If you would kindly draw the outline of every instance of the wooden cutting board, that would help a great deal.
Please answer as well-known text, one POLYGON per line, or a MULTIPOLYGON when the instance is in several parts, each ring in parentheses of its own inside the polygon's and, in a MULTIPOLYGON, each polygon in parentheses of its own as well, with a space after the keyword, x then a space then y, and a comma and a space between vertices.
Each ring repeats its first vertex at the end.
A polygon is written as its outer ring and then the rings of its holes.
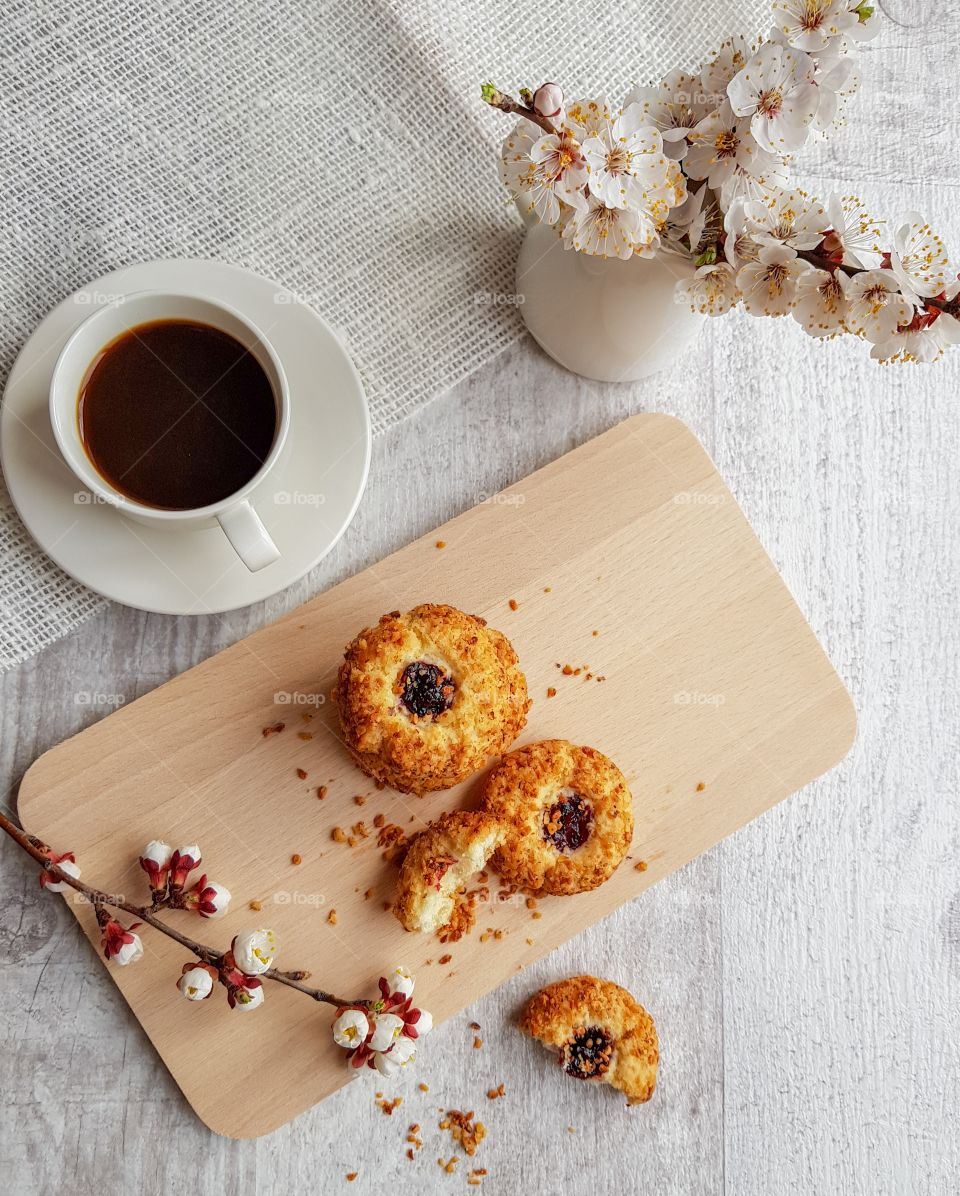
MULTIPOLYGON (((44 754, 24 776, 18 801, 23 824, 59 850, 74 850, 89 881, 138 901, 146 889, 135 856, 150 838, 202 844, 205 871, 231 888, 234 900, 227 918, 209 923, 181 911, 167 916, 211 945, 225 946, 240 927, 271 926, 281 942, 278 967, 309 969, 326 989, 351 996, 373 994, 379 974, 399 961, 416 972, 418 999, 442 1021, 839 762, 854 740, 856 717, 849 695, 702 446, 684 424, 663 415, 640 415, 627 421, 44 754), (511 638, 526 674, 534 706, 521 742, 560 736, 601 749, 620 765, 632 786, 636 822, 630 860, 597 892, 539 901, 538 920, 521 900, 481 907, 475 933, 453 945, 405 933, 383 904, 392 899, 396 873, 371 834, 352 847, 331 840, 333 827, 371 826, 378 812, 411 834, 443 810, 475 801, 477 781, 421 799, 378 790, 355 768, 337 737, 333 706, 283 703, 277 695, 328 695, 345 642, 383 612, 424 601, 448 602, 484 617, 511 638), (281 720, 285 731, 265 738, 262 729, 281 720), (507 932, 481 943, 487 926, 507 932), (586 671, 564 676, 564 663, 586 671)), ((173 988, 187 953, 147 927, 144 962, 110 973, 198 1115, 219 1134, 249 1138, 271 1131, 339 1088, 348 1078, 342 1053, 332 1044, 328 1009, 278 985, 268 985, 265 1005, 250 1015, 230 1011, 221 994, 197 1005, 182 1001, 173 988)), ((91 940, 98 937, 89 906, 70 904, 91 940)))

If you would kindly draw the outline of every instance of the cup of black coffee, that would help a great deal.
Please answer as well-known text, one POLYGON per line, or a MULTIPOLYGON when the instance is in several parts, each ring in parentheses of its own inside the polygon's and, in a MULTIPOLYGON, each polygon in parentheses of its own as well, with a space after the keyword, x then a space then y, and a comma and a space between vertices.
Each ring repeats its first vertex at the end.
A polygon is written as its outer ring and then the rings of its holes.
POLYGON ((163 292, 139 292, 96 310, 66 341, 54 369, 50 394, 50 415, 57 443, 68 465, 87 488, 127 517, 144 524, 178 530, 219 525, 246 566, 254 572, 275 561, 280 553, 250 502, 250 495, 279 462, 289 428, 289 393, 281 363, 265 335, 237 311, 213 299, 163 292))

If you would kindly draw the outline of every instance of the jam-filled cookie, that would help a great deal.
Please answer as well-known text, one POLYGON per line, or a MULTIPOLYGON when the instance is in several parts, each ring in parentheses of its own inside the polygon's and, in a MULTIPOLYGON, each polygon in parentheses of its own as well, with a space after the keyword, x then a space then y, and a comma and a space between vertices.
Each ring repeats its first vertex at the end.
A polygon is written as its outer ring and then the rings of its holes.
POLYGON ((502 633, 487 627, 484 620, 445 605, 422 604, 403 614, 396 612, 383 616, 375 627, 365 629, 348 645, 333 693, 346 743, 365 772, 396 789, 417 794, 452 787, 484 766, 489 757, 506 751, 524 725, 529 704, 525 679, 512 646, 502 633))
POLYGON ((532 997, 521 1014, 520 1029, 546 1046, 558 1051, 560 1064, 569 1076, 579 1079, 595 1079, 607 1082, 625 1094, 629 1105, 645 1102, 654 1094, 659 1058, 658 1039, 653 1019, 628 991, 612 982, 583 974, 551 984, 532 997))
POLYGON ((509 754, 492 770, 484 786, 482 806, 504 826, 504 835, 491 864, 508 883, 533 894, 567 895, 594 889, 608 879, 624 857, 633 835, 632 797, 620 770, 603 753, 562 740, 548 740, 525 746, 509 754))
POLYGON ((401 867, 394 913, 407 930, 428 933, 441 930, 453 921, 460 891, 473 876, 484 868, 499 841, 501 831, 495 820, 481 811, 458 811, 444 814, 412 840, 401 867))

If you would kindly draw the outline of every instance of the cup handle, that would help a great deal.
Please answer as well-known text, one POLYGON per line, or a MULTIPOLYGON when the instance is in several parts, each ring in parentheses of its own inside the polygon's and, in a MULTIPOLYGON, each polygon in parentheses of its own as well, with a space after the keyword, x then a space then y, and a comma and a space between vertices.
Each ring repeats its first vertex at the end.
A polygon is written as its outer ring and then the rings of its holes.
POLYGON ((259 517, 249 502, 245 500, 217 517, 220 525, 234 549, 248 569, 253 572, 258 571, 279 559, 280 553, 259 517))

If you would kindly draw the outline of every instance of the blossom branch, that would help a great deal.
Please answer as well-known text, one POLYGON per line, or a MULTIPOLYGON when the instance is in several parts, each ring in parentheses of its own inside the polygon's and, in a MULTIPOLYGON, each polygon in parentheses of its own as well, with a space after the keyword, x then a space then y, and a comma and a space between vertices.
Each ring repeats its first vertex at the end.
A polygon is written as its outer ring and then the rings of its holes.
MULTIPOLYGON (((797 250, 797 256, 817 268, 823 270, 830 270, 840 269, 851 278, 866 272, 864 268, 850 265, 833 259, 814 250, 797 250)), ((928 308, 934 308, 956 318, 960 318, 960 294, 952 299, 948 299, 934 296, 927 296, 923 298, 924 305, 928 308)))
MULTIPOLYGON (((124 912, 164 934, 192 953, 194 957, 220 973, 229 965, 228 953, 205 945, 176 930, 156 916, 156 911, 165 907, 186 908, 181 895, 176 892, 166 898, 158 896, 155 889, 152 904, 140 906, 95 888, 80 880, 51 859, 49 848, 38 838, 22 830, 0 812, 0 828, 44 869, 44 873, 59 884, 63 884, 84 895, 94 908, 102 930, 110 919, 105 908, 124 912)), ((270 968, 262 972, 262 976, 297 990, 316 1001, 338 1007, 371 1008, 372 1001, 341 998, 322 989, 310 987, 303 983, 311 974, 304 971, 286 971, 270 968)))
POLYGON ((552 121, 548 117, 541 114, 536 110, 533 103, 534 97, 530 92, 521 93, 528 102, 524 103, 516 100, 508 94, 502 92, 491 83, 483 83, 481 87, 481 99, 492 107, 509 114, 519 115, 531 121, 542 129, 548 134, 556 134, 556 129, 552 121))

